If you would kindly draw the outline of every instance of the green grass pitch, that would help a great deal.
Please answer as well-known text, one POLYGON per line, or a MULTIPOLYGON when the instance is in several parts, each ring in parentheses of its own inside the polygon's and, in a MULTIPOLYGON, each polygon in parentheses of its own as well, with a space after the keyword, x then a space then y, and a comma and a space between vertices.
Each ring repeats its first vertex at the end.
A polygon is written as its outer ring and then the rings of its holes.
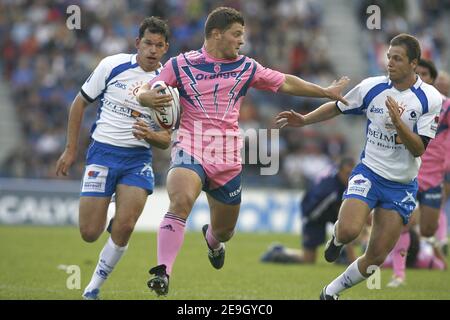
MULTIPOLYGON (((346 267, 327 264, 320 254, 319 263, 313 266, 265 264, 259 262, 260 256, 272 242, 279 242, 291 247, 299 247, 298 236, 286 234, 254 234, 238 233, 227 245, 227 254, 224 268, 219 271, 212 268, 207 258, 207 251, 201 232, 187 232, 184 244, 175 264, 168 297, 158 299, 146 286, 149 268, 156 264, 156 233, 136 232, 131 239, 129 249, 101 290, 101 299, 130 299, 145 300, 164 299, 187 300, 206 300, 210 299, 231 300, 259 299, 282 300, 317 299, 322 287, 343 271, 346 267)), ((89 244, 82 241, 76 227, 0 226, 0 299, 81 299, 82 290, 89 281, 98 259, 98 255, 108 236, 105 232, 96 243, 89 244), (81 289, 68 289, 66 285, 69 274, 59 268, 62 265, 79 265, 81 272, 81 289)), ((407 270, 407 285, 396 289, 385 288, 390 278, 392 270, 382 270, 381 275, 381 289, 368 289, 364 282, 342 294, 341 299, 450 299, 450 276, 448 271, 407 270)))

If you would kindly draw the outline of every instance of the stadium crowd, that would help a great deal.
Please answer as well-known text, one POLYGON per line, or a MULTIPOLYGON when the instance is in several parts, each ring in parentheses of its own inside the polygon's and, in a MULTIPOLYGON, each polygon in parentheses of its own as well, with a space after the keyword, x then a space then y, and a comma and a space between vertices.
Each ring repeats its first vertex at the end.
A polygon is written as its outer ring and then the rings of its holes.
MULTIPOLYGON (((90 0, 68 1, 29 1, 1 1, 0 6, 0 49, 2 56, 0 67, 3 79, 7 82, 23 134, 23 141, 0 165, 0 177, 54 178, 55 163, 65 144, 65 127, 70 104, 82 84, 99 61, 105 56, 121 52, 135 52, 134 43, 139 22, 146 16, 157 15, 168 20, 172 32, 169 51, 164 61, 181 51, 200 48, 206 14, 216 5, 217 1, 207 0, 176 0, 166 1, 148 0, 110 1, 90 0), (66 25, 67 7, 75 3, 81 7, 81 30, 69 30, 66 25)), ((262 64, 284 72, 291 73, 321 85, 329 84, 337 76, 334 72, 323 26, 323 9, 319 1, 301 0, 260 1, 256 0, 229 0, 219 3, 240 9, 246 17, 247 35, 243 53, 257 58, 262 64)), ((343 135, 326 133, 317 128, 302 129, 302 139, 298 138, 298 130, 280 130, 280 174, 268 177, 259 175, 261 164, 244 166, 243 182, 245 186, 303 188, 316 179, 318 174, 329 170, 332 162, 347 151, 348 144, 343 135)), ((324 102, 317 99, 280 96, 252 90, 242 105, 240 123, 243 130, 274 128, 273 116, 286 107, 291 107, 300 112, 307 112, 324 102)), ((433 10, 436 3, 445 1, 424 1, 421 22, 413 26, 427 48, 425 57, 436 59, 440 67, 439 58, 447 48, 439 23, 444 18, 433 10)), ((96 117, 97 105, 88 108, 81 136, 78 159, 71 172, 69 179, 80 179, 83 172, 84 152, 89 143, 89 130, 96 117)), ((169 164, 169 151, 154 150, 154 168, 156 185, 163 185, 169 164)), ((389 27, 376 33, 370 45, 376 47, 407 24, 406 20, 396 21, 387 20, 389 27)), ((382 56, 369 56, 371 74, 380 73, 382 56)), ((247 143, 245 147, 247 151, 257 145, 247 143)))

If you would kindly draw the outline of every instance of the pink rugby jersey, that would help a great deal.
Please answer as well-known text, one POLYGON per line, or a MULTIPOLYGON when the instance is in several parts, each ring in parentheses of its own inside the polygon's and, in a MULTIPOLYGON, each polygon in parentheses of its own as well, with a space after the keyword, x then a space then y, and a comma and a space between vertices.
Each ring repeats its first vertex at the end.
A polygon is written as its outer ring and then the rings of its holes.
POLYGON ((450 121, 450 99, 446 99, 443 103, 439 119, 438 128, 436 134, 435 139, 431 140, 425 152, 422 156, 422 163, 418 175, 419 189, 423 191, 439 186, 442 183, 444 174, 446 171, 446 166, 448 166, 450 150, 450 135, 449 131, 450 121))
POLYGON ((442 122, 442 130, 446 130, 446 135, 444 145, 445 158, 444 173, 450 174, 450 129, 449 131, 450 125, 450 98, 448 98, 444 101, 443 106, 443 110, 446 110, 443 114, 443 119, 444 117, 446 123, 442 122))
POLYGON ((241 158, 240 151, 243 145, 238 123, 240 107, 242 101, 250 87, 275 92, 279 89, 285 78, 284 74, 264 67, 251 58, 242 55, 234 60, 217 59, 209 55, 204 47, 200 50, 187 52, 172 58, 165 64, 159 75, 150 82, 161 80, 170 86, 178 88, 182 110, 180 125, 177 135, 176 146, 182 149, 201 163, 211 183, 209 188, 213 189, 221 186, 236 176, 241 170, 241 158))

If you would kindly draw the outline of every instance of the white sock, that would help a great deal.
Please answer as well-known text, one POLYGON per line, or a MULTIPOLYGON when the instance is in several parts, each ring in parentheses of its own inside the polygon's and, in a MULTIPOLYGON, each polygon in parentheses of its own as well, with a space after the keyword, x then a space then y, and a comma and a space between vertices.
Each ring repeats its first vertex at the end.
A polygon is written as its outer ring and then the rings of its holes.
POLYGON ((117 246, 110 237, 109 238, 103 249, 100 254, 99 261, 93 274, 90 282, 86 288, 85 291, 86 293, 95 289, 99 289, 104 282, 112 271, 128 247, 128 245, 123 247, 117 246))
POLYGON ((346 289, 350 288, 366 279, 360 272, 358 268, 358 260, 356 260, 339 276, 329 284, 326 288, 326 295, 333 295, 338 294, 346 289))

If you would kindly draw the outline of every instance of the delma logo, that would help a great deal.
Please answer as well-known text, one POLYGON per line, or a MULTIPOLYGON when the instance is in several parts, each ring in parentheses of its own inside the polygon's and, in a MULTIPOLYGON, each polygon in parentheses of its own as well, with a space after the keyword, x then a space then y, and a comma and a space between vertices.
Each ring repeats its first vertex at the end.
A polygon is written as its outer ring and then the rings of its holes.
POLYGON ((370 110, 370 112, 378 114, 383 114, 383 109, 382 107, 378 107, 372 106, 370 110))
POLYGON ((389 135, 382 132, 382 131, 370 129, 370 125, 367 132, 368 135, 380 140, 392 143, 394 143, 394 135, 389 135))
POLYGON ((97 178, 100 173, 99 171, 92 171, 92 170, 88 172, 88 175, 89 179, 93 179, 97 178))
POLYGON ((167 230, 172 232, 176 232, 175 231, 172 226, 171 224, 167 224, 169 225, 162 226, 161 229, 167 230))
POLYGON ((359 180, 355 180, 354 183, 354 184, 358 185, 362 184, 366 182, 366 180, 362 179, 357 179, 359 180))

